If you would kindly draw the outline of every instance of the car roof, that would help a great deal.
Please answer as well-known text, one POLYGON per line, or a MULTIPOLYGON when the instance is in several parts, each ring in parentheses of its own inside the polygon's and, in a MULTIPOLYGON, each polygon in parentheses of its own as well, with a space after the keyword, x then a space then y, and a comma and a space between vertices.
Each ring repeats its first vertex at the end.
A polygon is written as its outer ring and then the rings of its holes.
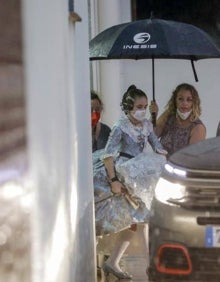
POLYGON ((169 161, 175 165, 191 169, 212 170, 220 170, 220 136, 212 138, 211 138, 198 142, 200 143, 190 145, 180 150, 175 153, 170 157, 169 161))

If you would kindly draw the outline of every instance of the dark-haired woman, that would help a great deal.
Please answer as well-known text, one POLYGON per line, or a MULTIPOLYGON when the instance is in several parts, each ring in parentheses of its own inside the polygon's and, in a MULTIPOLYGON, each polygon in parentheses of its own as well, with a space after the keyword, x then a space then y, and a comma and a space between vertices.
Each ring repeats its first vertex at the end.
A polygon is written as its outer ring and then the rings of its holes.
MULTIPOLYGON (((103 266, 103 269, 106 274, 111 273, 121 279, 129 279, 132 277, 127 273, 122 271, 119 265, 120 260, 128 246, 133 235, 132 228, 128 229, 132 224, 148 222, 150 212, 145 203, 141 198, 137 197, 135 199, 137 206, 134 205, 126 199, 127 189, 126 184, 119 180, 117 171, 117 167, 144 152, 149 142, 155 152, 162 154, 167 154, 163 148, 154 132, 153 127, 146 117, 146 111, 148 104, 148 100, 146 95, 142 90, 138 89, 132 84, 123 96, 121 106, 124 114, 113 127, 111 132, 102 157, 102 161, 94 167, 95 210, 96 214, 96 229, 97 235, 112 233, 121 231, 121 236, 114 248, 110 256, 103 266), (114 194, 114 199, 110 196, 114 194)), ((141 169, 138 165, 133 168, 132 175, 137 175, 141 169)), ((142 170, 147 171, 147 167, 142 165, 142 170)), ((146 240, 147 237, 146 230, 144 230, 146 240)), ((146 249, 149 247, 146 241, 146 249)), ((157 163, 159 168, 161 163, 157 163)), ((135 190, 133 194, 135 197, 135 190)), ((137 186, 140 184, 137 182, 137 186)))
POLYGON ((103 108, 103 104, 98 94, 93 91, 91 91, 91 112, 92 132, 92 151, 94 152, 97 150, 103 149, 104 148, 106 144, 111 130, 109 126, 101 122, 100 121, 101 115, 103 108))

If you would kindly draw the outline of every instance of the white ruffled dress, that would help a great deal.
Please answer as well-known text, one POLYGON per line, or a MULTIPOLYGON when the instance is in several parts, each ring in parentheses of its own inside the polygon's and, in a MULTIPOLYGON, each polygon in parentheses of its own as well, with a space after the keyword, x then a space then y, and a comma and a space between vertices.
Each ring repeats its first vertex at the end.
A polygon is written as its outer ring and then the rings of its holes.
POLYGON ((152 124, 147 119, 143 121, 143 127, 141 128, 132 124, 125 114, 113 127, 107 143, 105 149, 97 151, 93 153, 93 164, 94 186, 95 205, 96 231, 96 236, 118 232, 129 227, 131 224, 148 222, 150 215, 150 207, 153 194, 156 183, 167 159, 163 156, 155 153, 156 149, 163 149, 153 130, 152 124), (103 161, 102 160, 110 156, 114 158, 116 173, 118 177, 138 204, 138 208, 133 206, 123 195, 112 195, 111 188, 103 161), (153 150, 152 152, 147 152, 147 145, 150 144, 153 150), (125 153, 134 157, 131 158, 119 155, 125 153))

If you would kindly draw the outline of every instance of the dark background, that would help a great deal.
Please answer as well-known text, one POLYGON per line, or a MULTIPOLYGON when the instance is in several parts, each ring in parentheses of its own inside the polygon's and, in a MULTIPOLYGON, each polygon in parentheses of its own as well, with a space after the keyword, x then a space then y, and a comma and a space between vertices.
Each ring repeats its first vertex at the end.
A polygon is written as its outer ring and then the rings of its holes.
POLYGON ((178 21, 187 23, 192 24, 204 30, 211 35, 214 40, 220 49, 220 0, 132 0, 132 19, 134 20, 145 19, 150 17, 152 10, 155 18, 178 21))

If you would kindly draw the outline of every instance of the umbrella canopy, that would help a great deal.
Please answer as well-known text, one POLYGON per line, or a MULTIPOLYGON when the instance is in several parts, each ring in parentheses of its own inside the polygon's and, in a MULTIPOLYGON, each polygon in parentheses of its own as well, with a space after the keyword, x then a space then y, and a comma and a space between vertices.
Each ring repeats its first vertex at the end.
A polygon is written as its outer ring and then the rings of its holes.
POLYGON ((193 25, 180 22, 158 19, 149 19, 130 22, 113 26, 105 30, 93 38, 90 42, 89 50, 90 54, 90 60, 117 59, 139 59, 160 58, 187 59, 192 62, 200 59, 211 58, 216 58, 220 57, 220 51, 210 36, 204 31, 193 25))
POLYGON ((90 41, 90 60, 113 59, 135 59, 158 58, 167 58, 184 59, 197 60, 207 58, 215 58, 220 56, 220 52, 219 50, 209 35, 204 31, 192 25, 184 23, 159 19, 146 19, 117 25, 110 27, 99 34, 90 41))
POLYGON ((204 31, 193 25, 180 22, 151 18, 152 19, 140 20, 126 23, 113 26, 105 30, 93 38, 90 42, 89 50, 90 54, 90 60, 123 59, 152 59, 152 68, 153 100, 155 100, 155 89, 154 58, 185 59, 190 60, 196 81, 198 80, 194 65, 194 61, 207 58, 220 58, 220 51, 210 36, 204 31))

